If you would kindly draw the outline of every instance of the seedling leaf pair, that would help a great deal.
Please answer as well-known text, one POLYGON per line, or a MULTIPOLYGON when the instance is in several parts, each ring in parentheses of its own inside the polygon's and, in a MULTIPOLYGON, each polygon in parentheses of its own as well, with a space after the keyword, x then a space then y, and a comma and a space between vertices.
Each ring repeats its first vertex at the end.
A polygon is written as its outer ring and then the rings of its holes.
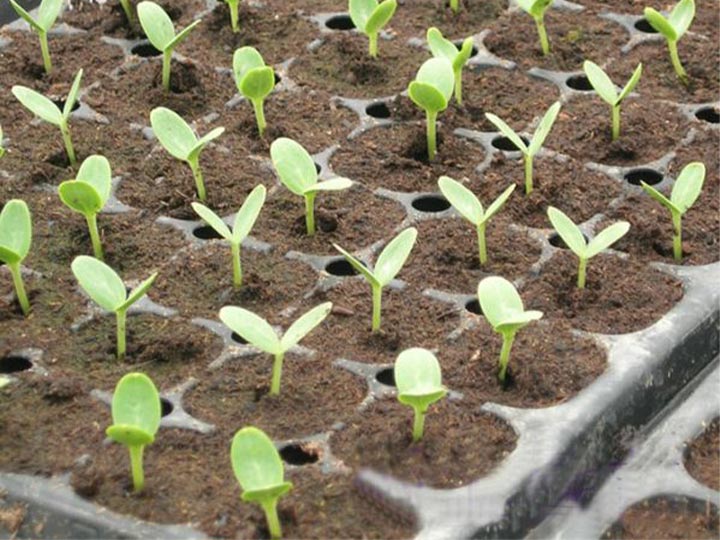
POLYGON ((349 10, 352 21, 356 28, 369 37, 369 55, 374 58, 378 56, 378 35, 380 31, 392 18, 397 8, 397 0, 384 0, 380 2, 377 0, 349 0, 349 10))
POLYGON ((32 29, 37 33, 40 41, 42 58, 45 71, 48 75, 52 70, 52 66, 47 39, 47 35, 59 15, 62 8, 63 0, 43 0, 39 6, 37 19, 33 18, 27 11, 14 0, 10 0, 10 3, 18 15, 29 24, 32 29))
POLYGON ((612 140, 614 141, 618 139, 620 135, 620 106, 622 102, 633 90, 639 82, 642 72, 642 63, 638 64, 630 79, 622 90, 618 93, 615 88, 614 84, 607 74, 596 64, 590 61, 584 61, 583 68, 585 73, 589 81, 599 96, 612 107, 612 140))
POLYGON ((550 47, 544 23, 544 16, 546 11, 552 4, 554 0, 517 0, 518 5, 527 13, 532 16, 536 24, 543 54, 546 55, 550 53, 550 47))
POLYGON ((264 111, 264 100, 271 93, 275 86, 275 74, 273 68, 266 65, 260 53, 252 47, 244 47, 235 51, 233 58, 233 71, 237 87, 240 93, 253 104, 257 124, 260 136, 263 136, 266 126, 264 111))
POLYGON ((688 84, 689 80, 678 56, 677 43, 687 31, 693 21, 695 14, 695 5, 694 0, 680 0, 675 6, 668 17, 666 18, 656 10, 650 7, 644 8, 644 16, 651 26, 665 37, 667 42, 673 67, 678 77, 683 84, 688 84))
POLYGON ((466 38, 463 42, 459 50, 454 43, 444 38, 440 30, 434 27, 427 30, 427 42, 434 57, 439 58, 444 58, 450 62, 452 66, 454 74, 454 82, 455 98, 459 106, 462 105, 462 69, 471 57, 474 43, 472 37, 466 38))
POLYGON ((12 199, 7 202, 0 213, 0 260, 7 265, 11 273, 19 305, 26 317, 30 311, 30 304, 25 289, 21 273, 21 263, 27 256, 31 247, 32 235, 32 222, 30 212, 26 203, 19 199, 12 199))

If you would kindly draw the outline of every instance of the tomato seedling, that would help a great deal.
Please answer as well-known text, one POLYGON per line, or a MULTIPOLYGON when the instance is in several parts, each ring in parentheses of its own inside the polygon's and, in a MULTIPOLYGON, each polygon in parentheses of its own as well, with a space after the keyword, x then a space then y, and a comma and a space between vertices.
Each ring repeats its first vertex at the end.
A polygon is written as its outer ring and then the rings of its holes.
POLYGON ((6 202, 0 214, 0 260, 8 266, 12 277, 17 298, 23 314, 27 316, 30 312, 30 304, 25 289, 21 271, 21 263, 28 255, 32 240, 32 223, 30 211, 26 203, 19 199, 13 199, 6 202))
POLYGON ((639 82, 642 72, 642 63, 638 64, 630 79, 619 93, 616 92, 615 85, 606 73, 596 64, 590 61, 584 61, 583 68, 586 76, 598 95, 612 107, 612 140, 614 141, 618 139, 620 135, 620 106, 622 102, 633 90, 639 82))
POLYGON ((674 7, 667 18, 656 10, 650 7, 645 7, 644 12, 644 17, 653 28, 665 37, 669 51, 672 65, 678 77, 685 86, 689 83, 689 79, 683 67, 678 54, 677 43, 683 36, 691 25, 695 15, 695 4, 694 0, 680 0, 674 7))

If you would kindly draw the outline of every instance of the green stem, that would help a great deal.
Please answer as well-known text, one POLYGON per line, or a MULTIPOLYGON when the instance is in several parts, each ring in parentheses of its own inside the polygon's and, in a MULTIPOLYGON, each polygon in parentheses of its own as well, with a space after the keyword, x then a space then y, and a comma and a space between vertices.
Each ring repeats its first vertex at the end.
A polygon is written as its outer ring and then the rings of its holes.
POLYGON ((162 83, 163 87, 167 93, 170 91, 170 75, 171 71, 172 49, 167 49, 163 51, 162 83))
POLYGON ((143 490, 144 486, 143 455, 144 445, 134 445, 127 447, 129 448, 134 491, 137 493, 143 490))
POLYGON ((455 98, 458 106, 462 106, 462 67, 454 72, 455 86, 455 98))
POLYGON ((612 107, 612 140, 615 141, 619 139, 620 135, 620 107, 621 106, 617 105, 612 107))
POLYGON ((485 231, 486 229, 486 222, 483 222, 477 225, 477 231, 479 251, 479 256, 480 264, 482 265, 486 264, 487 260, 486 239, 485 231))
POLYGON ((672 215, 672 219, 674 231, 673 244, 673 252, 675 261, 680 262, 682 261, 682 222, 681 224, 682 214, 673 211, 672 215))
POLYGON ((265 513, 269 531, 272 539, 279 539, 282 535, 281 527, 277 512, 277 499, 272 499, 272 500, 261 503, 263 509, 265 513))
POLYGON ((233 266, 233 283, 235 288, 240 288, 242 284, 242 274, 240 254, 240 250, 241 244, 233 242, 231 245, 232 258, 233 266))
POLYGON ((436 125, 437 113, 433 112, 427 111, 426 118, 427 143, 428 147, 428 157, 429 161, 433 161, 435 158, 437 146, 436 141, 436 125))
POLYGON ((542 49, 543 55, 548 55, 550 51, 550 48, 543 17, 535 18, 536 25, 538 32, 542 49))
POLYGON ((49 52, 49 49, 47 37, 47 32, 38 32, 40 43, 44 67, 46 74, 50 74, 52 70, 52 64, 49 52))
POLYGON ((450 6, 452 10, 454 13, 458 13, 459 9, 459 0, 450 0, 450 6))
POLYGON ((510 332, 512 333, 503 334, 503 342, 500 357, 500 368, 498 376, 499 380, 504 383, 511 350, 515 336, 515 332, 510 332))
POLYGON ((71 138, 70 130, 66 120, 63 121, 60 127, 63 140, 68 158, 70 162, 71 166, 75 166, 77 162, 75 153, 71 138))
POLYGON ((228 3, 230 14, 231 22, 231 26, 234 33, 239 32, 239 23, 238 25, 239 16, 238 12, 239 2, 228 1, 228 3))
POLYGON ((96 214, 87 214, 86 219, 90 235, 94 253, 95 258, 102 261, 104 259, 102 245, 100 239, 97 225, 97 221, 96 214))
POLYGON ((316 231, 315 227, 314 208, 314 202, 318 192, 313 192, 305 194, 306 218, 306 227, 308 236, 313 236, 316 231))
POLYGON ((378 52, 378 33, 373 33, 368 35, 369 39, 369 55, 373 58, 377 58, 378 52))
POLYGON ((581 258, 579 260, 578 277, 577 284, 578 288, 583 289, 585 288, 586 281, 586 277, 587 259, 581 258))
POLYGON ((254 109, 255 115, 260 137, 263 137, 266 127, 266 122, 264 114, 264 107, 262 99, 252 101, 254 109))
POLYGON ((126 351, 126 318, 127 314, 126 310, 116 311, 116 329, 117 351, 117 359, 122 361, 125 357, 126 351))
POLYGON ((528 154, 524 155, 525 182, 525 190, 527 196, 533 191, 533 156, 528 154))
POLYGON ((668 40, 668 46, 670 54, 672 64, 677 75, 683 84, 687 85, 689 81, 687 74, 684 69, 680 61, 677 48, 677 41, 672 40, 668 40))
POLYGON ((378 285, 372 285, 372 300, 373 304, 372 325, 372 331, 374 332, 379 330, 381 325, 381 313, 382 291, 382 287, 378 285))
POLYGON ((280 391, 280 386, 282 374, 282 370, 284 357, 284 353, 280 353, 275 355, 273 367, 272 380, 271 386, 270 395, 279 395, 280 391))
POLYGON ((200 201, 206 201, 206 192, 204 184, 203 177, 200 167, 199 163, 199 159, 193 161, 187 161, 190 167, 193 174, 196 186, 196 190, 200 201))
POLYGON ((136 22, 134 13, 131 4, 129 0, 120 0, 121 5, 126 15, 128 22, 130 26, 134 26, 136 22))
POLYGON ((30 304, 25 289, 21 273, 21 267, 19 262, 15 264, 8 264, 12 277, 18 301, 24 315, 28 316, 30 309, 30 304))
POLYGON ((419 441, 422 437, 424 430, 424 423, 426 411, 423 410, 419 407, 414 409, 415 412, 413 428, 413 442, 419 441))

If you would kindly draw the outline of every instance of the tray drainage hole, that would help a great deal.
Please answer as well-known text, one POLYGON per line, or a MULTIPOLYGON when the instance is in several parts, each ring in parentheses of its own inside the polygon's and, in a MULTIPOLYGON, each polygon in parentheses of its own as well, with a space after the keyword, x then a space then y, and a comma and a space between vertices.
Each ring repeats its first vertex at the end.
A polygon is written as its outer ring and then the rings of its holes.
POLYGON ((358 275, 355 269, 345 258, 333 260, 326 264, 325 271, 329 274, 335 276, 341 276, 341 277, 358 275))
POLYGON ((283 461, 291 465, 301 466, 318 462, 319 458, 319 454, 318 450, 314 448, 310 448, 306 445, 296 444, 289 444, 278 450, 283 461))
POLYGON ((566 86, 574 90, 579 91, 590 91, 594 90, 587 76, 583 75, 574 75, 567 78, 565 82, 566 86))
POLYGON ((378 382, 384 385, 392 387, 396 386, 394 374, 394 368, 390 367, 382 369, 376 373, 375 378, 378 382))
POLYGON ((29 370, 33 365, 31 361, 26 357, 13 355, 9 355, 0 359, 0 373, 5 374, 14 373, 29 370))
POLYGON ((315 167, 317 174, 320 174, 322 170, 322 166, 316 162, 314 162, 315 167))
POLYGON ((378 119, 386 119, 390 118, 391 114, 390 110, 388 106, 385 102, 378 102, 370 104, 366 107, 365 111, 370 117, 378 119))
POLYGON ((153 46, 150 42, 142 42, 132 47, 131 52, 133 54, 145 58, 156 57, 162 55, 162 51, 160 51, 153 46))
POLYGON ((327 28, 334 30, 338 30, 343 31, 353 30, 355 26, 351 18, 348 14, 342 14, 331 17, 327 20, 325 24, 327 28))
POLYGON ((199 226, 193 229, 192 233, 197 239, 205 240, 222 239, 222 236, 215 231, 216 230, 207 225, 204 226, 199 226))
POLYGON ((655 34, 657 33, 657 29, 656 31, 645 18, 641 18, 634 23, 634 28, 642 33, 655 34))
POLYGON ((161 407, 161 416, 164 417, 169 415, 173 412, 174 408, 174 406, 168 399, 160 397, 161 407))
POLYGON ((282 80, 281 76, 279 75, 275 72, 274 75, 274 81, 275 85, 279 85, 282 80))
MULTIPOLYGON (((474 45, 473 45, 470 56, 471 58, 477 56, 478 52, 478 48, 474 45)), ((454 44, 456 48, 457 48, 459 52, 462 48, 463 42, 462 40, 459 41, 455 41, 454 44)))
POLYGON ((470 300, 466 302, 465 307, 466 310, 471 313, 482 316, 483 314, 481 307, 479 303, 479 300, 475 298, 470 300))
MULTIPOLYGON (((66 100, 64 99, 57 99, 51 101, 63 112, 64 108, 66 100)), ((79 109, 80 107, 80 103, 77 99, 72 107, 71 112, 73 112, 79 109)))
POLYGON ((656 170, 644 168, 637 169, 633 169, 625 174, 624 179, 629 183, 636 186, 640 186, 642 181, 651 186, 661 183, 663 179, 663 175, 656 170))
POLYGON ((697 119, 710 123, 716 124, 720 123, 720 114, 717 110, 712 107, 705 107, 696 111, 695 115, 697 119))
POLYGON ((244 345, 248 344, 248 341, 246 340, 241 336, 235 332, 231 332, 231 337, 232 341, 239 344, 244 345))
POLYGON ((423 195, 413 200, 411 204, 413 208, 421 212, 430 213, 437 213, 442 212, 450 208, 450 203, 445 198, 440 195, 423 195))
MULTIPOLYGON (((493 147, 499 150, 511 152, 520 151, 514 143, 508 138, 504 136, 498 136, 493 139, 491 143, 493 147)), ((521 140, 528 146, 529 142, 524 136, 521 136, 521 140)))
MULTIPOLYGON (((557 233, 553 233, 549 238, 549 243, 554 247, 561 249, 568 249, 568 248, 564 241, 557 233)), ((583 232, 583 237, 586 243, 588 242, 588 238, 583 232)))

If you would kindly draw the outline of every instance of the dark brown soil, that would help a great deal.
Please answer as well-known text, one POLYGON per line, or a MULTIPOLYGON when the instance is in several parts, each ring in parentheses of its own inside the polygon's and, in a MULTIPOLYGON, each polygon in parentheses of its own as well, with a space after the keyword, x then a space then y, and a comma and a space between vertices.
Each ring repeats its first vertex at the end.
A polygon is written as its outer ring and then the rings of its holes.
POLYGON ((696 131, 695 136, 691 143, 686 146, 677 149, 675 157, 669 165, 669 173, 676 177, 687 164, 694 161, 699 161, 705 164, 706 170, 706 177, 703 189, 717 198, 720 187, 720 151, 720 129, 713 129, 710 124, 696 120, 694 124, 696 131))
POLYGON ((715 490, 720 490, 720 419, 716 418, 707 425, 701 435, 690 443, 685 452, 685 459, 684 464, 689 473, 700 482, 715 490))

